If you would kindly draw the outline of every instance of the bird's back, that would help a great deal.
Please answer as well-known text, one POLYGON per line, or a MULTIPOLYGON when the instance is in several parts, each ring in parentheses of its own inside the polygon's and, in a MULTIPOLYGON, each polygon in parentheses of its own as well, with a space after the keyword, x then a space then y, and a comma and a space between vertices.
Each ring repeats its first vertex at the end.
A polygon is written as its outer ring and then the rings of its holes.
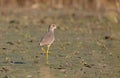
POLYGON ((54 32, 50 31, 48 31, 42 38, 40 41, 40 46, 49 45, 51 45, 53 43, 54 39, 54 32))

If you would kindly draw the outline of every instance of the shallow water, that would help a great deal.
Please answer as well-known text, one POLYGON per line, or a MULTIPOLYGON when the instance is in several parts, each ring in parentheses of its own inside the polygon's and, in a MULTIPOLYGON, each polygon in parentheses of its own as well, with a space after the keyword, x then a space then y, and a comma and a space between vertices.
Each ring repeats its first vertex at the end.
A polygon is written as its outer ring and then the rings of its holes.
POLYGON ((37 10, 39 11, 34 10, 30 11, 15 10, 15 11, 8 12, 10 11, 4 11, 6 15, 0 15, 0 69, 0 74, 1 78, 119 78, 120 76, 120 61, 119 63, 120 57, 120 48, 119 50, 120 44, 120 34, 119 30, 120 28, 117 24, 112 22, 101 16, 100 20, 96 15, 87 13, 83 11, 84 12, 74 11, 63 11, 59 10, 41 11, 37 10), (52 24, 50 23, 54 23, 57 25, 57 29, 55 31, 55 35, 56 39, 54 43, 50 48, 49 60, 49 64, 48 65, 44 64, 46 63, 45 56, 42 52, 39 46, 39 41, 41 37, 47 30, 49 24, 52 24))

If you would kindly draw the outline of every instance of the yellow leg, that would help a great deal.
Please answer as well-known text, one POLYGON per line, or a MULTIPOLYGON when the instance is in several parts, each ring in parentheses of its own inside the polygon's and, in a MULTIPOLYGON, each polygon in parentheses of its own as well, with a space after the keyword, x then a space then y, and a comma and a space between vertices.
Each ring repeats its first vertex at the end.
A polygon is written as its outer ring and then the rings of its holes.
POLYGON ((47 46, 48 48, 46 52, 46 64, 48 64, 48 56, 50 45, 47 46))
POLYGON ((44 54, 46 52, 44 48, 42 47, 41 49, 44 54))

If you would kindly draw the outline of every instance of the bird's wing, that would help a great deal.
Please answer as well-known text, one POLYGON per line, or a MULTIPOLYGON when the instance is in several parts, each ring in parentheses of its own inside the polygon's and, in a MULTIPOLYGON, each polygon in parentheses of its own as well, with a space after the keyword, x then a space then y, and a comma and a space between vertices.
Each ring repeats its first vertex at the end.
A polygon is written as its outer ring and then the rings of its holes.
POLYGON ((52 43, 54 39, 54 37, 51 32, 49 32, 45 34, 42 38, 40 42, 41 45, 47 45, 52 43))

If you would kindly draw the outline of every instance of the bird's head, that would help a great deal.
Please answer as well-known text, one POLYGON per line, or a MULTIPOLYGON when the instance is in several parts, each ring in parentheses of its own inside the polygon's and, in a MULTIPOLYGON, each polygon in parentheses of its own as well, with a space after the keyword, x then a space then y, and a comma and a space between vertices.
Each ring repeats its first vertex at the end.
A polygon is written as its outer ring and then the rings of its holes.
POLYGON ((55 28, 56 30, 56 25, 54 24, 52 24, 50 25, 48 30, 50 30, 54 31, 55 28))

